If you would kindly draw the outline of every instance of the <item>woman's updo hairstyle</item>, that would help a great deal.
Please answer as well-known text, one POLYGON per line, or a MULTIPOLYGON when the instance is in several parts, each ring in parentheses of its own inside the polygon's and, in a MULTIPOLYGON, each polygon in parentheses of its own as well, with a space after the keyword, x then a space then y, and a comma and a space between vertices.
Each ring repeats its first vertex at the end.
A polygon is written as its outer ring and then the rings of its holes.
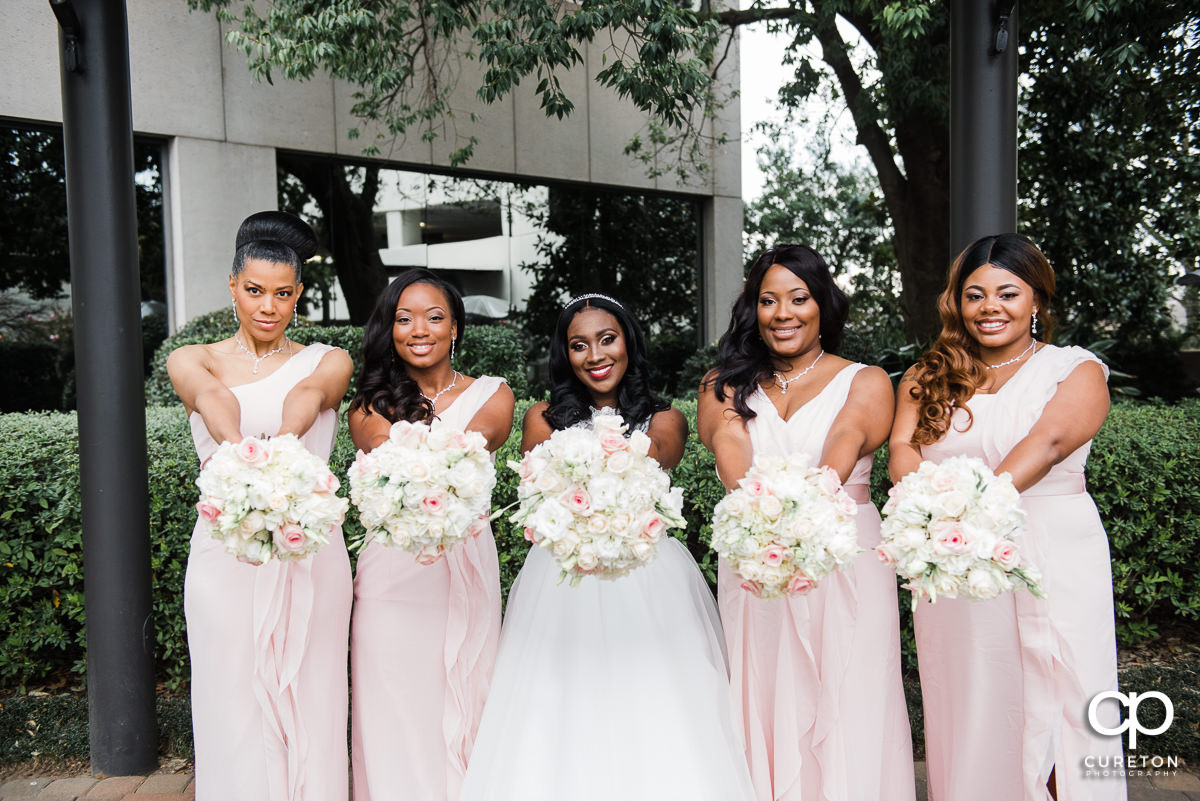
POLYGON ((292 265, 297 282, 301 282, 301 265, 317 253, 317 239, 311 227, 296 215, 281 211, 263 211, 251 215, 244 220, 238 230, 235 242, 235 253, 231 273, 236 276, 244 270, 246 259, 256 259, 274 263, 292 265))

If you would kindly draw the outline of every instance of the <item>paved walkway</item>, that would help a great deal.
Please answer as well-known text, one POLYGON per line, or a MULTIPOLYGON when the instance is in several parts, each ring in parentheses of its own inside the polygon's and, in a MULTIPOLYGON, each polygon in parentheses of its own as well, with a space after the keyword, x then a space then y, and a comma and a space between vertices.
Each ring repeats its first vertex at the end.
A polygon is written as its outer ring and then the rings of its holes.
MULTIPOLYGON (((112 777, 100 779, 93 777, 50 778, 42 777, 10 779, 0 783, 0 801, 114 801, 191 801, 194 797, 193 774, 189 771, 156 773, 146 777, 112 777)), ((1129 777, 1129 801, 1200 801, 1200 774, 1181 768, 1172 775, 1129 777)), ((917 762, 917 798, 925 799, 925 764, 917 762)))

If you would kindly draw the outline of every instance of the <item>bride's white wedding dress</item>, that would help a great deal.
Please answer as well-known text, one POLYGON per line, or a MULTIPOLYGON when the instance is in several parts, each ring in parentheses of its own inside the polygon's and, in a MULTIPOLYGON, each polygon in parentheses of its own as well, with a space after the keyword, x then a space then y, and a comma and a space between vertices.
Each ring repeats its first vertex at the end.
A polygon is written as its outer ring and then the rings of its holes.
POLYGON ((461 801, 749 801, 754 796, 740 738, 734 729, 722 632, 713 596, 694 560, 680 541, 667 536, 654 560, 613 581, 586 576, 575 586, 560 581, 558 563, 541 548, 533 546, 510 593, 492 685, 462 788, 461 801))

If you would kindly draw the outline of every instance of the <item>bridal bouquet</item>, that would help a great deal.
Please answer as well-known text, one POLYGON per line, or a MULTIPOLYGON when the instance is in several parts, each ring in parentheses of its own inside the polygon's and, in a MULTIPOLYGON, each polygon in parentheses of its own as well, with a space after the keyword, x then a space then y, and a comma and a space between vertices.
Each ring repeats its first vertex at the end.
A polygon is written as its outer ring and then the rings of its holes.
POLYGON ((224 543, 226 551, 240 560, 252 564, 264 564, 272 559, 297 560, 307 557, 328 542, 328 537, 343 521, 348 502, 336 494, 339 483, 324 460, 309 452, 295 435, 288 434, 267 439, 248 437, 238 443, 222 442, 195 480, 201 494, 196 506, 201 518, 208 524, 214 537, 224 543))
POLYGON ((671 487, 668 476, 648 454, 650 438, 636 430, 627 439, 623 420, 618 414, 600 413, 593 415, 592 428, 572 428, 555 431, 550 438, 527 453, 521 462, 508 462, 519 473, 518 497, 519 507, 511 519, 524 527, 527 540, 547 550, 558 562, 564 578, 569 577, 573 586, 586 574, 614 580, 652 559, 666 530, 684 527, 682 489, 671 487))
POLYGON ((461 541, 486 529, 495 477, 495 470, 482 433, 459 431, 436 420, 431 425, 399 421, 392 425, 388 440, 369 453, 359 452, 348 472, 351 497, 366 533, 354 546, 361 549, 372 541, 413 552, 418 562, 431 565, 461 541))
POLYGON ((926 461, 889 491, 890 498, 883 508, 882 541, 875 551, 884 562, 894 567, 912 593, 914 609, 918 599, 926 595, 930 599, 963 597, 974 600, 987 600, 998 596, 1001 592, 1026 588, 1037 597, 1043 597, 1038 569, 1022 560, 1019 542, 1026 518, 1017 492, 1008 473, 996 476, 981 459, 957 455, 937 464, 926 461))
POLYGON ((826 575, 849 564, 859 551, 855 518, 858 506, 847 494, 833 469, 811 466, 807 454, 797 453, 786 458, 757 455, 751 468, 736 488, 715 506, 711 546, 744 580, 741 587, 764 599, 807 593, 826 575))

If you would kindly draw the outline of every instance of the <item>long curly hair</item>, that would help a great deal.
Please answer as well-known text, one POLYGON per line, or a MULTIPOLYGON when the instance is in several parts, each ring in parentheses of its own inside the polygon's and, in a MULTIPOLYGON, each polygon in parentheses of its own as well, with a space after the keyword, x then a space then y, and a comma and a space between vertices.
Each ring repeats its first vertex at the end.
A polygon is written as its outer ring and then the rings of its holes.
POLYGON ((962 291, 967 278, 978 268, 989 264, 1013 273, 1033 289, 1037 303, 1036 316, 1043 341, 1050 342, 1055 320, 1050 307, 1055 293, 1055 275, 1045 255, 1026 237, 1016 234, 1000 234, 980 238, 963 250, 949 268, 946 287, 937 302, 943 329, 934 344, 912 368, 909 377, 917 384, 908 391, 918 406, 919 415, 912 441, 918 445, 932 444, 945 436, 954 410, 960 407, 968 412, 967 429, 974 422, 966 402, 986 380, 987 370, 980 356, 979 344, 966 328, 962 314, 962 291))
POLYGON ((729 326, 719 343, 719 362, 717 368, 705 381, 705 386, 712 387, 718 401, 724 402, 728 392, 732 392, 734 410, 746 421, 756 416, 747 400, 776 367, 773 355, 760 336, 758 328, 758 300, 765 274, 774 264, 785 267, 806 284, 819 310, 819 328, 822 349, 836 355, 841 347, 845 323, 849 312, 849 301, 844 292, 837 286, 825 261, 814 249, 805 245, 780 244, 765 251, 757 259, 748 274, 742 291, 733 304, 729 326))
POLYGON ((585 308, 600 309, 613 315, 622 329, 628 364, 618 389, 617 409, 630 431, 650 418, 654 413, 668 409, 671 405, 652 391, 649 380, 649 366, 643 332, 633 315, 622 304, 606 297, 591 295, 577 298, 568 303, 560 313, 549 347, 549 370, 552 385, 549 404, 543 415, 554 430, 561 430, 591 418, 592 397, 571 366, 567 349, 568 329, 573 318, 585 308))
POLYGON ((397 305, 404 290, 416 283, 426 283, 440 290, 446 297, 453 322, 457 324, 455 344, 461 348, 465 325, 465 308, 459 292, 449 283, 428 270, 416 267, 398 275, 380 295, 364 328, 363 343, 364 355, 362 373, 357 393, 351 403, 350 410, 364 409, 379 414, 389 421, 430 422, 434 416, 432 404, 422 395, 415 379, 409 375, 405 363, 396 353, 393 335, 397 305))

